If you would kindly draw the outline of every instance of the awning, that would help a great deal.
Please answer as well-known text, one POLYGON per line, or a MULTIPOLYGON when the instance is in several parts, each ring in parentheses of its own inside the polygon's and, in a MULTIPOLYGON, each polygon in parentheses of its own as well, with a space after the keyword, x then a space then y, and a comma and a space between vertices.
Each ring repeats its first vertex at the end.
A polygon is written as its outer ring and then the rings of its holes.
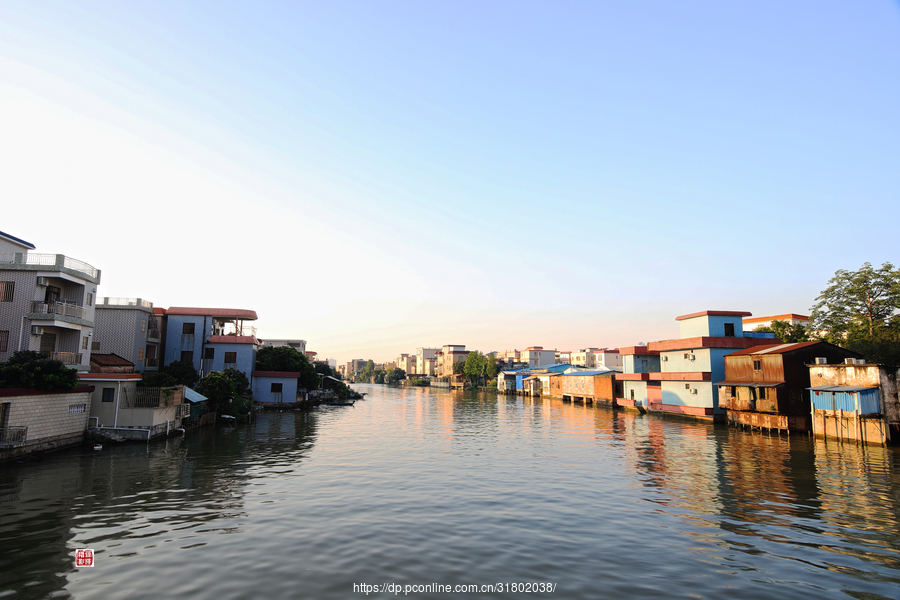
POLYGON ((193 403, 200 402, 208 400, 208 398, 190 388, 185 387, 184 391, 186 399, 193 403))

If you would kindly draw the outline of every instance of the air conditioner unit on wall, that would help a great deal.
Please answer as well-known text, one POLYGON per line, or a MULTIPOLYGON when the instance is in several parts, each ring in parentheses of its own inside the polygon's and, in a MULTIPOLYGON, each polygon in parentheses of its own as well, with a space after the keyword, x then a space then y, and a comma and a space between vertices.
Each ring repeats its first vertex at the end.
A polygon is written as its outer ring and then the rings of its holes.
POLYGON ((37 285, 46 287, 48 284, 48 280, 47 278, 43 276, 39 276, 38 278, 37 276, 37 285))
POLYGON ((32 326, 31 329, 31 334, 34 335, 43 335, 43 328, 40 326, 32 326))
POLYGON ((698 390, 696 388, 692 388, 694 389, 691 389, 691 394, 696 395, 698 394, 698 390))
POLYGON ((815 364, 820 365, 827 364, 827 358, 825 357, 816 357, 815 360, 815 364))
POLYGON ((693 354, 690 355, 690 360, 693 361, 696 359, 696 356, 693 354))

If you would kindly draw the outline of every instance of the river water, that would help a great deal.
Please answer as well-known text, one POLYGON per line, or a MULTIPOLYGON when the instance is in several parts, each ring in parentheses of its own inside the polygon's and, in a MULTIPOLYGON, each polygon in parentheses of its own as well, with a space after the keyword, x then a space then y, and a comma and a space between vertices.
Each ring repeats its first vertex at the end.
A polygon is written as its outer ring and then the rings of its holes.
POLYGON ((423 389, 355 385, 369 395, 352 407, 323 407, 307 412, 265 413, 249 426, 207 428, 158 442, 61 451, 40 459, 0 466, 0 598, 209 598, 364 598, 369 585, 388 586, 367 597, 468 597, 815 599, 819 598, 900 599, 900 455, 896 450, 765 434, 547 400, 423 389), (95 550, 94 568, 74 568, 74 556, 79 547, 95 550), (479 586, 475 592, 428 593, 414 586, 445 586, 479 586), (513 584, 546 584, 543 591, 515 594, 513 584), (502 592, 480 587, 502 584, 502 592))

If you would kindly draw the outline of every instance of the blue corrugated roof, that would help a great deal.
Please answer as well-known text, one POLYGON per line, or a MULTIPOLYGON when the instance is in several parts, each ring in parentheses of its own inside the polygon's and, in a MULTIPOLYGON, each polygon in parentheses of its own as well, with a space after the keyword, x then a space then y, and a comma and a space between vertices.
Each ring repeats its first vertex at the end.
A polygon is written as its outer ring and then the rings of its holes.
POLYGON ((4 237, 10 240, 26 246, 30 249, 35 249, 35 246, 29 242, 8 234, 4 232, 0 231, 0 236, 4 237))
POLYGON ((616 372, 609 370, 584 370, 582 371, 577 371, 569 373, 564 373, 563 376, 586 376, 608 374, 616 372))
POLYGON ((191 388, 185 387, 185 398, 194 403, 208 400, 208 398, 197 392, 191 388))

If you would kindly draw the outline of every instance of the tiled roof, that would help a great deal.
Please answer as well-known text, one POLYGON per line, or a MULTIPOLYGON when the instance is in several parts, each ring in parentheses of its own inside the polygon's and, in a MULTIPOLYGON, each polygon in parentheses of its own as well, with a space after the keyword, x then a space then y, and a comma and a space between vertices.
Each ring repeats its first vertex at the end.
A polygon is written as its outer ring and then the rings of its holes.
POLYGON ((90 362, 95 363, 100 366, 111 366, 115 367, 122 366, 133 366, 135 364, 115 354, 103 354, 91 353, 90 362))

